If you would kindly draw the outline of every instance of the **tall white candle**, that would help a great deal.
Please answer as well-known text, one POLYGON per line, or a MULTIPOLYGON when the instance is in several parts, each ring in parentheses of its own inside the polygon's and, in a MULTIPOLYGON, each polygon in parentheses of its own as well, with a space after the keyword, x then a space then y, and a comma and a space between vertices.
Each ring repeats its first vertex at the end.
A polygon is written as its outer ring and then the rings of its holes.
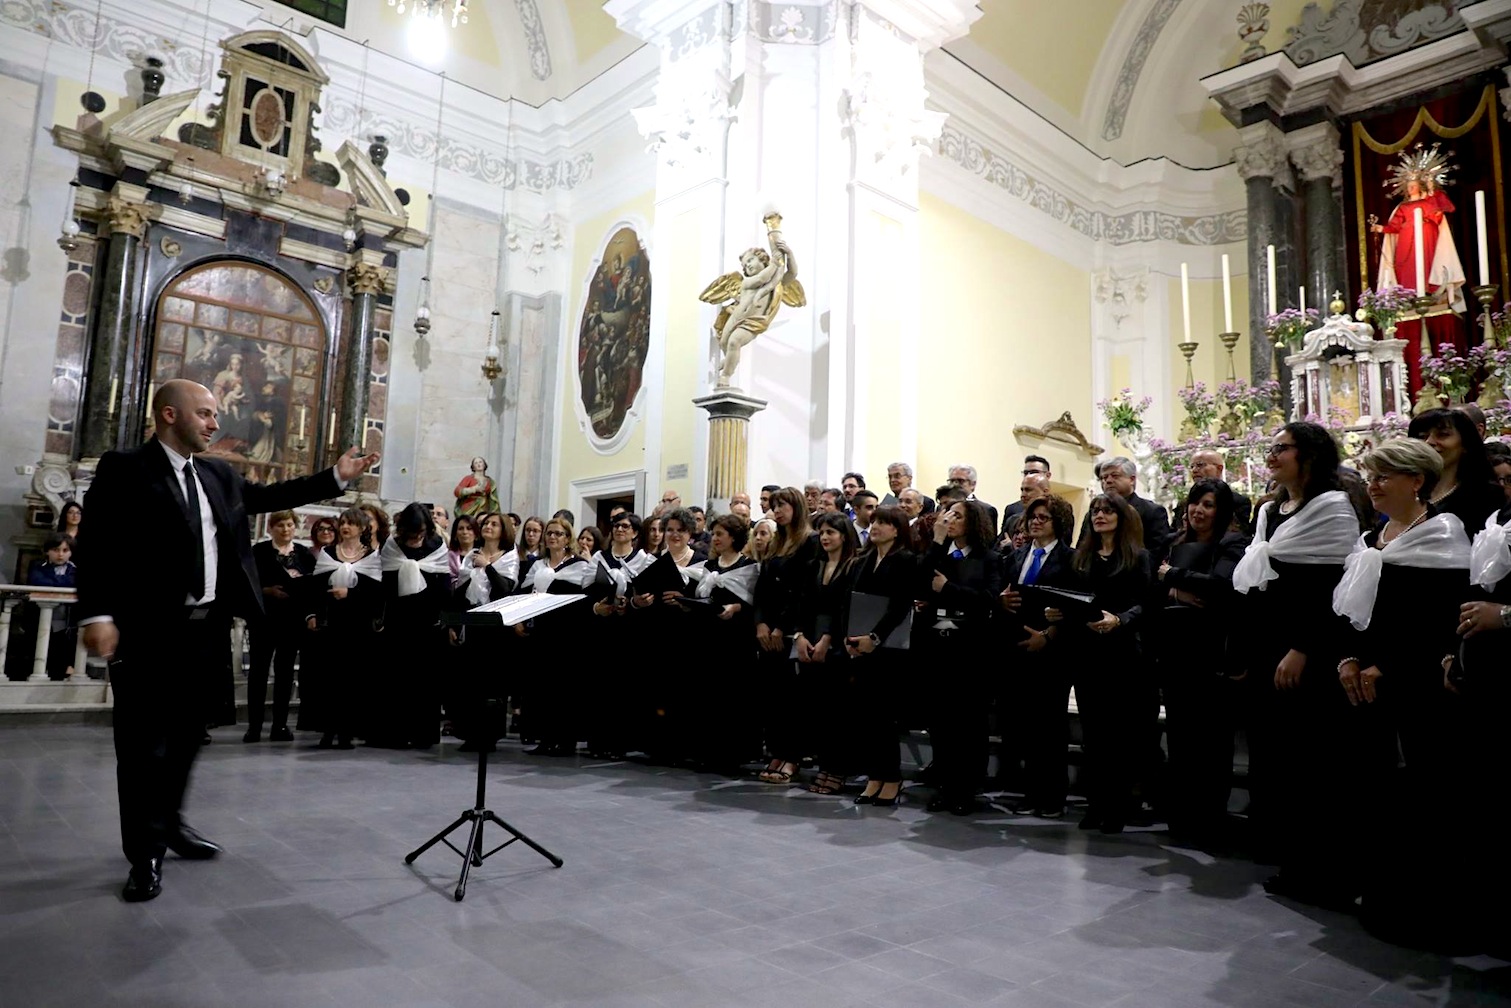
POLYGON ((1189 281, 1189 275, 1188 264, 1183 262, 1181 266, 1181 289, 1183 321, 1184 342, 1191 342, 1191 327, 1189 281))
POLYGON ((1486 194, 1484 190, 1475 192, 1479 278, 1480 285, 1485 286, 1490 284, 1486 203, 1486 194))
POLYGON ((1277 314, 1277 279, 1275 246, 1271 243, 1267 248, 1267 286, 1268 314, 1272 316, 1277 314))
POLYGON ((1306 287, 1303 285, 1298 288, 1298 308, 1304 312, 1307 306, 1306 297, 1306 287))
POLYGON ((305 438, 306 431, 307 409, 306 405, 300 405, 300 419, 299 432, 298 436, 301 440, 305 438))
POLYGON ((1221 258, 1224 308, 1224 332, 1233 332, 1232 292, 1230 270, 1230 258, 1229 254, 1223 254, 1221 258))
POLYGON ((1426 281, 1424 259, 1424 233, 1423 210, 1419 207, 1414 210, 1414 223, 1416 286, 1416 290, 1419 297, 1424 295, 1426 291, 1426 281))
POLYGON ((328 448, 334 448, 336 442, 337 430, 336 428, 337 418, 336 410, 330 411, 330 423, 328 439, 328 448))

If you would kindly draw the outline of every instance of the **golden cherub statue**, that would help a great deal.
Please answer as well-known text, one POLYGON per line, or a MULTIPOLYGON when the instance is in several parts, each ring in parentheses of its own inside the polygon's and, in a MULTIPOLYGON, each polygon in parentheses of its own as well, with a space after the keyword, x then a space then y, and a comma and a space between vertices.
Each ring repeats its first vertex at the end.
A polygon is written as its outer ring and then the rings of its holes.
POLYGON ((781 215, 771 211, 762 218, 767 230, 770 251, 758 248, 747 249, 740 257, 741 270, 725 274, 714 281, 699 295, 701 301, 722 306, 712 328, 721 356, 716 387, 727 388, 739 363, 741 349, 767 329, 783 302, 793 308, 806 305, 806 295, 797 277, 797 266, 791 250, 780 233, 781 215))

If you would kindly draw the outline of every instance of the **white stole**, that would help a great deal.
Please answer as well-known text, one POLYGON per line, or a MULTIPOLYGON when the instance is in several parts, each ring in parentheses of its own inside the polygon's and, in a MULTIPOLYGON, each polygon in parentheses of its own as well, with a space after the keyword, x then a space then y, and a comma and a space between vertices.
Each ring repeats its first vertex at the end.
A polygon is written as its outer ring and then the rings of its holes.
POLYGON ((593 564, 587 563, 567 564, 558 570, 551 568, 548 554, 540 556, 531 569, 531 582, 533 591, 539 593, 548 592, 553 583, 558 580, 578 588, 584 588, 593 581, 596 575, 593 564))
POLYGON ((351 563, 340 561, 333 557, 325 549, 317 550, 314 574, 330 573, 329 584, 333 587, 352 588, 356 585, 358 575, 377 581, 381 580, 382 570, 378 554, 374 552, 370 552, 360 560, 351 563))
POLYGON ((1280 525, 1273 536, 1266 540, 1270 507, 1260 508, 1254 538, 1234 570, 1233 583, 1237 591, 1265 590, 1269 582, 1279 576, 1272 566, 1271 559, 1300 564, 1342 564, 1351 553, 1359 535, 1359 520, 1345 492, 1335 490, 1326 492, 1304 503, 1298 512, 1280 525))
POLYGON ((1503 525, 1497 522, 1498 512, 1494 512, 1487 518, 1483 529, 1475 535, 1471 549, 1469 565, 1471 582, 1489 592, 1494 591, 1497 584, 1511 573, 1511 518, 1503 525))
POLYGON ((400 597, 418 594, 425 589, 424 573, 450 573, 449 551, 444 543, 431 553, 417 561, 407 557, 394 537, 390 537, 385 543, 381 551, 381 565, 384 572, 397 571, 397 590, 400 597))
POLYGON ((1355 551, 1345 560, 1345 571, 1333 594, 1333 607, 1335 612, 1348 618, 1355 629, 1363 631, 1370 625, 1384 563, 1417 568, 1440 569, 1468 568, 1470 558, 1469 548, 1462 524, 1455 515, 1440 513, 1405 531, 1382 548, 1368 548, 1362 535, 1356 542, 1355 551))
POLYGON ((712 558, 700 565, 690 565, 682 570, 684 577, 697 583, 695 595, 699 598, 709 599, 715 587, 721 587, 735 595, 745 604, 753 604, 754 587, 759 573, 759 564, 754 563, 721 570, 716 559, 712 558))
POLYGON ((638 548, 622 561, 618 567, 611 566, 609 558, 610 554, 608 550, 600 550, 595 556, 596 563, 604 569, 614 586, 616 597, 622 597, 628 594, 630 579, 638 575, 654 561, 655 557, 638 548))
POLYGON ((502 578, 517 583, 519 571, 519 559, 516 551, 510 548, 491 564, 480 566, 476 564, 474 558, 478 556, 477 552, 470 553, 464 560, 462 575, 468 582, 465 594, 466 600, 474 606, 484 604, 491 601, 492 587, 487 572, 490 567, 502 578))

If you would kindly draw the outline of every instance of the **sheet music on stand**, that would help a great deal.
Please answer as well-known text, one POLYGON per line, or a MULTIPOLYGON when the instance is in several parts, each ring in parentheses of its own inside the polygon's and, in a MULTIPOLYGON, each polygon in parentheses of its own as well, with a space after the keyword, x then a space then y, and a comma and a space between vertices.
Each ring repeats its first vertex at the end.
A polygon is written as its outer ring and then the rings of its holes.
POLYGON ((497 614, 503 626, 514 626, 554 610, 585 600, 586 596, 579 594, 532 593, 524 595, 512 595, 468 610, 469 617, 474 617, 479 614, 497 614))

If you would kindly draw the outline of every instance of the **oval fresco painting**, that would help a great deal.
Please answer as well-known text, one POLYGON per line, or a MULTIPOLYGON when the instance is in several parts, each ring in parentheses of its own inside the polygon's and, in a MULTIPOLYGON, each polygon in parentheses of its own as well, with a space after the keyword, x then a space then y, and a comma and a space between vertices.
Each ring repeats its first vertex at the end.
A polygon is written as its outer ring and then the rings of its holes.
POLYGON ((593 436, 601 441, 615 438, 620 432, 641 385, 648 344, 651 301, 649 261, 634 229, 626 227, 619 229, 605 245, 587 288, 577 347, 577 368, 581 401, 593 436))

